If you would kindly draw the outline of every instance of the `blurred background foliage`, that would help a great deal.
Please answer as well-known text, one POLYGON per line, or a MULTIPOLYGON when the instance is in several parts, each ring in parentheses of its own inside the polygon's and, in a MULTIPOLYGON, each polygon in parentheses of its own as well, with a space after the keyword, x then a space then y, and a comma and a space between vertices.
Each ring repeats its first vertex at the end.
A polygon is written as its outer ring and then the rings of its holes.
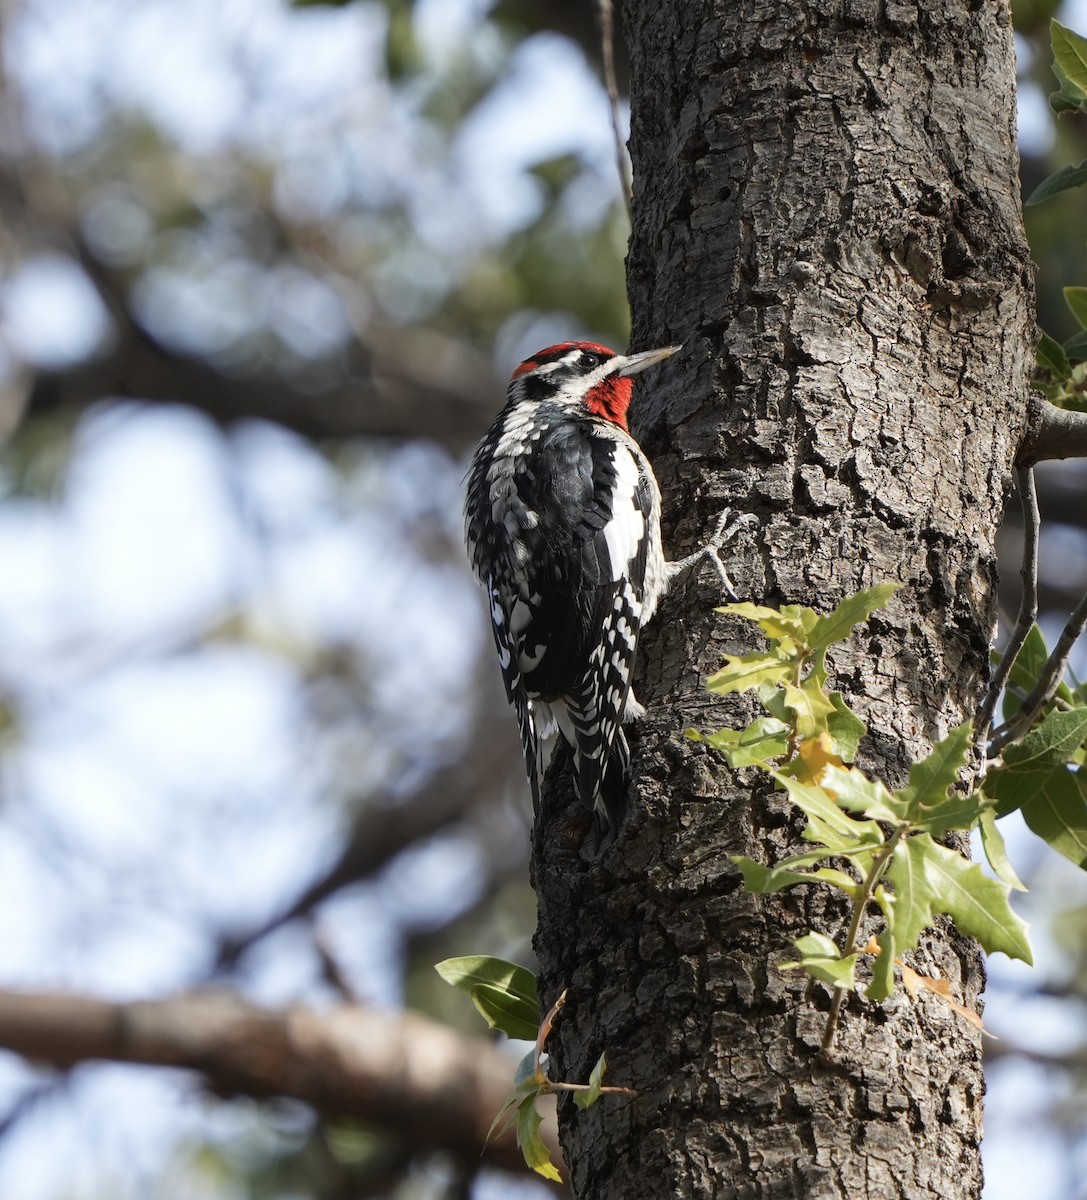
MULTIPOLYGON (((0 987, 67 988, 115 998, 159 995, 214 979, 269 1004, 349 998, 387 1007, 406 1005, 475 1031, 476 1014, 431 971, 442 957, 483 950, 530 963, 535 908, 527 873, 529 811, 512 722, 499 691, 482 605, 462 560, 459 489, 467 452, 498 408, 509 368, 540 345, 578 335, 622 346, 629 331, 622 270, 628 226, 618 184, 590 0, 234 0, 0 0, 0 832, 0 987)), ((393 1138, 289 1104, 213 1098, 194 1080, 135 1068, 87 1067, 57 1076, 5 1055, 0 1058, 0 1194, 15 1200, 151 1197, 489 1197, 542 1194, 540 1187, 417 1155, 393 1138)), ((1087 1197, 1083 1016, 1087 987, 1087 897, 1068 864, 1036 854, 1024 910, 1034 923, 1043 967, 1033 974, 995 962, 987 1021, 1002 1037, 991 1074, 988 1196, 1087 1197)), ((1060 166, 1087 158, 1087 121, 1049 114, 1048 2, 1016 3, 1025 191, 1060 166)), ((1053 631, 1087 584, 1087 509, 1083 466, 1058 463, 1042 475, 1045 628, 1053 631)), ((1087 205, 1081 188, 1029 211, 1042 325, 1062 339, 1076 331, 1059 289, 1087 283, 1087 205)), ((1014 612, 1019 533, 1010 511, 1003 572, 1014 612)), ((1062 6, 1064 23, 1087 31, 1087 4, 1062 6)))

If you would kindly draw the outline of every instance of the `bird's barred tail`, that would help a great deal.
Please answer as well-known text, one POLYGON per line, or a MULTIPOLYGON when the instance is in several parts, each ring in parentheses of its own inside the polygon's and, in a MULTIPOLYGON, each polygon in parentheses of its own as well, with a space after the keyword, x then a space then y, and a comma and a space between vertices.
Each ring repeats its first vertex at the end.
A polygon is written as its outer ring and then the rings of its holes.
POLYGON ((626 807, 626 795, 630 780, 630 762, 628 746, 618 720, 621 705, 608 704, 601 707, 597 680, 591 673, 579 691, 565 697, 564 712, 560 713, 555 705, 556 717, 566 739, 574 748, 574 771, 577 790, 582 801, 594 814, 598 832, 602 837, 617 831, 626 807))
POLYGON ((605 769, 600 781, 599 793, 593 806, 594 817, 598 838, 602 842, 617 832, 627 807, 627 795, 630 782, 630 758, 629 749, 624 733, 620 728, 616 734, 605 769))

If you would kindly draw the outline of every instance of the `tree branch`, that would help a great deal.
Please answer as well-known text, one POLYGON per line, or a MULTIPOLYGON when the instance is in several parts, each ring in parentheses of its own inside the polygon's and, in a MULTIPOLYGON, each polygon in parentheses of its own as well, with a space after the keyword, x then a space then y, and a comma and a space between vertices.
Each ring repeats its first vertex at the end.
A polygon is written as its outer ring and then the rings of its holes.
POLYGON ((1087 626, 1087 593, 1085 593, 1070 616, 1033 689, 1023 702, 1016 715, 994 732, 988 746, 988 758, 995 758, 1005 746, 1031 729, 1044 708, 1054 697, 1061 683, 1072 649, 1087 626))
POLYGON ((65 370, 38 372, 24 401, 24 416, 76 411, 104 400, 126 397, 149 403, 183 403, 203 412, 223 427, 248 418, 272 421, 307 437, 319 439, 352 437, 429 438, 458 455, 475 442, 500 405, 501 390, 487 363, 462 344, 429 332, 386 332, 366 364, 313 363, 312 379, 326 381, 310 389, 303 369, 296 384, 280 373, 229 375, 194 355, 167 347, 142 328, 122 330, 108 354, 65 370))
POLYGON ((1040 516, 1033 469, 1029 467, 1020 467, 1017 472, 1024 526, 1024 544, 1021 570, 1022 584, 1021 600, 1015 625, 1001 660, 993 674, 975 722, 975 736, 984 761, 985 744, 999 697, 1038 615, 1038 549, 1040 526, 1040 516))
POLYGON ((222 939, 217 960, 216 971, 230 970, 250 947, 284 925, 306 915, 338 891, 376 873, 402 850, 434 835, 465 815, 474 807, 489 801, 521 764, 517 744, 508 727, 501 729, 491 723, 481 723, 474 741, 476 746, 462 761, 437 771, 410 802, 398 804, 392 794, 376 799, 359 815, 338 857, 323 874, 307 886, 288 906, 254 929, 222 939))
MULTIPOLYGON (((487 1131, 513 1084, 514 1060, 484 1039, 468 1037, 418 1015, 377 1013, 348 1005, 320 1013, 302 1006, 280 1011, 259 1008, 233 993, 208 990, 152 1001, 114 1003, 76 995, 0 991, 0 1046, 61 1070, 92 1059, 188 1069, 201 1073, 215 1092, 259 1097, 290 1096, 323 1112, 352 1116, 391 1132, 420 1150, 443 1150, 470 1164, 482 1160, 493 1166, 522 1173, 527 1170, 511 1130, 487 1140, 487 1131)), ((560 1157, 553 1115, 540 1130, 555 1162, 560 1157)))
POLYGON ((1037 394, 1032 394, 1029 404, 1027 428, 1017 456, 1017 466, 1030 466, 1039 461, 1087 457, 1087 413, 1057 407, 1037 394))

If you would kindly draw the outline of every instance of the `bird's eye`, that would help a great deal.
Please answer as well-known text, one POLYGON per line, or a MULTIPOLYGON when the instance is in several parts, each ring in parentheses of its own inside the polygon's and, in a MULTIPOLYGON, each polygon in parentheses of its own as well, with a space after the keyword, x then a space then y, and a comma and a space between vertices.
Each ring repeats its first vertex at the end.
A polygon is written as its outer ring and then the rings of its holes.
POLYGON ((599 355, 593 352, 587 351, 583 351, 578 360, 578 365, 582 368, 588 370, 596 367, 600 363, 601 359, 599 355))

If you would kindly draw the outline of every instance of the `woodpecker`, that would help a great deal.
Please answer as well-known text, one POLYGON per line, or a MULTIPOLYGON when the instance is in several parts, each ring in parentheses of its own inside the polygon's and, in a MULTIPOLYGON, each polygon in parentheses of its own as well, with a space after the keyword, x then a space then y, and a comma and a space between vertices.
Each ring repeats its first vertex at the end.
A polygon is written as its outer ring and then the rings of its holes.
POLYGON ((645 713, 630 689, 640 628, 652 617, 672 575, 708 553, 731 592, 731 584, 715 551, 726 535, 724 513, 711 545, 676 563, 667 563, 661 542, 661 493, 647 458, 628 430, 627 417, 635 375, 673 355, 680 347, 670 346, 625 356, 592 342, 565 342, 542 349, 516 367, 508 386, 505 406, 476 449, 466 477, 465 530, 469 561, 489 600, 491 622, 507 697, 516 712, 535 813, 539 807, 544 745, 557 731, 572 748, 575 781, 581 801, 593 812, 601 841, 619 827, 629 780, 629 751, 621 724, 645 713))

